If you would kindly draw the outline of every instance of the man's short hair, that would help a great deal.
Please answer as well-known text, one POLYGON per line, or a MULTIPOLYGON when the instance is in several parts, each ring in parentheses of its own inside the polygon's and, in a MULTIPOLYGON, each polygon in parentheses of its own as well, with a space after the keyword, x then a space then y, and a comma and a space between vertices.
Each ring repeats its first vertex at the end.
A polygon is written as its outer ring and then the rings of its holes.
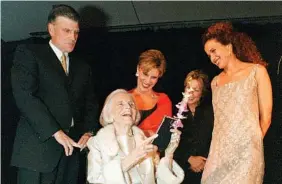
POLYGON ((57 17, 62 16, 68 18, 77 22, 79 22, 80 18, 79 14, 77 13, 75 9, 70 6, 61 4, 59 5, 53 5, 53 9, 50 12, 48 16, 48 22, 46 23, 51 23, 55 21, 57 17))

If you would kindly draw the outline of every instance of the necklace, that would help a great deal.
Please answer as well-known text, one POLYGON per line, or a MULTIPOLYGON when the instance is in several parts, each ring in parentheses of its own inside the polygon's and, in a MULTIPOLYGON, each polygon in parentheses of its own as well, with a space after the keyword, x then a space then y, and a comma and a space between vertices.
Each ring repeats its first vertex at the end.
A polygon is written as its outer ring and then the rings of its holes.
POLYGON ((240 68, 238 69, 233 72, 229 74, 225 71, 224 72, 225 75, 231 77, 237 74, 237 73, 243 69, 244 68, 240 68))
POLYGON ((146 94, 142 92, 137 88, 139 87, 137 87, 135 88, 138 94, 143 95, 147 95, 154 99, 158 98, 157 97, 155 93, 153 92, 150 93, 152 94, 146 94))

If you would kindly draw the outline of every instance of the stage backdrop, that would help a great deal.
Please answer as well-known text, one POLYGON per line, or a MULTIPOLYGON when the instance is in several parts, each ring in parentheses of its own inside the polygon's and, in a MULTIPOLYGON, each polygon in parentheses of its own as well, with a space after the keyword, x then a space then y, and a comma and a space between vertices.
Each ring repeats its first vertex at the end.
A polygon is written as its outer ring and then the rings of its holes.
MULTIPOLYGON (((93 72, 93 78, 95 86, 95 91, 99 99, 100 108, 102 106, 106 96, 113 90, 119 88, 131 89, 135 87, 136 83, 136 67, 139 54, 148 49, 158 49, 163 52, 167 60, 167 71, 156 86, 156 91, 162 91, 168 94, 174 105, 181 100, 181 93, 183 90, 183 82, 188 72, 195 69, 201 69, 208 74, 211 79, 220 72, 215 66, 211 64, 207 56, 205 55, 201 41, 201 36, 204 32, 204 28, 194 27, 196 28, 168 29, 149 29, 136 31, 120 32, 109 32, 105 29, 97 28, 82 29, 74 54, 78 55, 91 65, 93 72)), ((266 166, 265 183, 282 183, 281 178, 282 166, 281 155, 282 143, 281 139, 282 105, 281 101, 282 97, 281 68, 278 74, 278 62, 282 55, 282 24, 270 24, 261 25, 236 23, 234 26, 240 31, 246 32, 254 39, 265 60, 269 62, 268 70, 270 75, 273 87, 274 99, 273 121, 270 129, 265 139, 265 154, 266 166)), ((50 39, 31 38, 30 39, 14 42, 1 43, 2 47, 2 120, 2 150, 2 183, 9 184, 15 183, 16 173, 16 169, 9 166, 13 142, 19 114, 13 99, 10 82, 10 71, 15 47, 21 43, 47 43, 50 39)), ((85 179, 83 175, 85 166, 82 167, 81 182, 85 179)), ((210 98, 205 102, 210 103, 210 98)))

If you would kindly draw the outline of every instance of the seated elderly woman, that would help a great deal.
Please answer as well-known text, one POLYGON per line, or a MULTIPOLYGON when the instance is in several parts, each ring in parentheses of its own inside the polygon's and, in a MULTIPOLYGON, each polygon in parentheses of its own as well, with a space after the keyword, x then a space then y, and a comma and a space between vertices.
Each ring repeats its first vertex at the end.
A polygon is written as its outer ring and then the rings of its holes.
POLYGON ((140 115, 138 111, 131 95, 126 90, 120 89, 114 91, 107 97, 100 118, 100 122, 103 127, 98 131, 97 135, 89 139, 87 145, 90 151, 88 155, 88 174, 87 178, 88 182, 93 183, 122 184, 176 184, 181 183, 184 177, 184 172, 174 160, 173 162, 173 154, 179 143, 180 131, 173 129, 171 130, 172 134, 170 143, 165 151, 165 156, 156 163, 154 157, 158 148, 151 143, 158 135, 154 135, 148 138, 144 134, 136 125, 140 119, 140 115))

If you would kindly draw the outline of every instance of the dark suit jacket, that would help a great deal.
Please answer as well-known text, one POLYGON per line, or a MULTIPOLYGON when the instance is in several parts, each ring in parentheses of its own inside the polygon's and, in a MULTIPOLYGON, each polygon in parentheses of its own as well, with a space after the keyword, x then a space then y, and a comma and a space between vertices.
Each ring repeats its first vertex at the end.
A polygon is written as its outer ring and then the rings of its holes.
POLYGON ((64 152, 63 147, 51 136, 57 131, 61 129, 67 132, 70 129, 72 118, 74 119, 73 136, 72 138, 76 140, 84 133, 88 131, 92 131, 98 126, 97 119, 97 105, 93 90, 91 71, 90 67, 86 64, 74 58, 70 57, 69 75, 67 76, 64 72, 60 62, 48 43, 44 45, 20 45, 15 52, 14 64, 11 70, 12 84, 13 92, 16 103, 21 113, 21 117, 17 128, 12 157, 11 164, 18 167, 22 167, 41 172, 50 172, 55 168, 64 152))

